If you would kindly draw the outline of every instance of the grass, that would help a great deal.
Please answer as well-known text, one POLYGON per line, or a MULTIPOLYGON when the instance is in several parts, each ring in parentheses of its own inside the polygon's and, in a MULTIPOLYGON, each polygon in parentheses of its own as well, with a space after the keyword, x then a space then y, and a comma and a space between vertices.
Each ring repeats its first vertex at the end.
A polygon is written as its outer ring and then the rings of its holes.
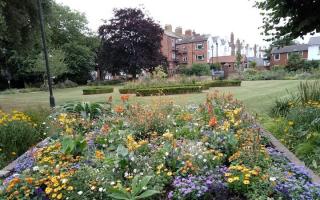
MULTIPOLYGON (((287 95, 286 90, 295 91, 300 82, 299 80, 273 80, 271 81, 243 81, 241 87, 210 88, 210 90, 202 93, 179 95, 174 95, 159 97, 141 97, 131 96, 129 101, 133 102, 148 103, 159 98, 164 98, 173 100, 177 104, 184 105, 192 103, 196 103, 196 104, 204 102, 207 93, 216 89, 220 91, 233 94, 238 99, 242 101, 247 108, 249 112, 256 113, 260 113, 264 115, 268 112, 268 110, 276 98, 287 95)), ((5 94, 0 94, 0 108, 8 111, 12 109, 24 110, 34 107, 48 107, 49 98, 47 93, 49 92, 37 91, 35 92, 27 93, 5 94)), ((54 90, 54 94, 57 106, 69 102, 79 101, 100 102, 105 102, 109 96, 113 96, 114 104, 120 104, 120 95, 118 89, 121 87, 116 85, 113 93, 108 94, 86 95, 87 96, 82 95, 82 90, 87 87, 82 87, 62 89, 58 89, 54 90)))

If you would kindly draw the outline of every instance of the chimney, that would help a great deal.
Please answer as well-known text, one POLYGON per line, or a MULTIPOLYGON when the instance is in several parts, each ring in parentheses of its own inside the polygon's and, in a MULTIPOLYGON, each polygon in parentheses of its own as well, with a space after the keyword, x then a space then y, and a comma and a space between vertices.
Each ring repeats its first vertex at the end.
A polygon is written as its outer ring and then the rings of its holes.
POLYGON ((173 32, 172 31, 172 25, 168 24, 166 24, 165 27, 165 31, 173 32))
POLYGON ((175 32, 178 36, 182 36, 183 35, 182 32, 182 28, 180 27, 176 27, 175 32))
POLYGON ((185 31, 185 36, 191 37, 192 35, 192 30, 189 29, 185 31))

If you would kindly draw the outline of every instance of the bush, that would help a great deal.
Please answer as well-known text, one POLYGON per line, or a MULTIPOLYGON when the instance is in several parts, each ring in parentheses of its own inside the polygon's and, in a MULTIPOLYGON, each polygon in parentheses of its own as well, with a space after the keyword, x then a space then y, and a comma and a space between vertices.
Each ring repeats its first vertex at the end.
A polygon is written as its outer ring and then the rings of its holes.
POLYGON ((101 94, 107 93, 111 93, 115 90, 113 88, 107 87, 92 87, 94 88, 83 89, 83 95, 101 94))
POLYGON ((165 95, 177 94, 194 93, 200 92, 202 91, 202 87, 200 86, 182 86, 180 87, 171 87, 157 88, 139 89, 136 90, 136 95, 139 96, 145 96, 160 95, 158 94, 165 95))
POLYGON ((312 82, 305 81, 307 82, 301 82, 298 88, 298 90, 297 97, 302 104, 305 104, 309 102, 310 101, 316 101, 320 100, 320 80, 312 82))
POLYGON ((23 113, 15 111, 11 113, 5 113, 0 110, 0 147, 1 151, 0 153, 4 153, 5 157, 3 158, 4 160, 0 162, 0 168, 4 167, 4 165, 14 159, 18 156, 22 154, 32 146, 39 142, 43 137, 42 132, 38 128, 42 124, 36 124, 32 121, 31 117, 23 113))
POLYGON ((206 86, 203 87, 207 88, 205 87, 222 87, 237 86, 241 86, 241 81, 239 80, 216 80, 218 81, 213 81, 205 83, 202 84, 206 86))
POLYGON ((201 76, 211 75, 210 68, 211 67, 207 64, 194 64, 190 67, 184 67, 180 69, 180 73, 190 76, 192 75, 201 76))

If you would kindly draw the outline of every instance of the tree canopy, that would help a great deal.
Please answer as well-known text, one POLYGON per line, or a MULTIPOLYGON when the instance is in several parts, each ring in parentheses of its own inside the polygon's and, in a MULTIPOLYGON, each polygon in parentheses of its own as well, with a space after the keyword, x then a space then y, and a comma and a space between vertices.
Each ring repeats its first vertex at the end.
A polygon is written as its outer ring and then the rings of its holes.
POLYGON ((114 9, 114 17, 99 28, 99 34, 101 41, 100 50, 98 56, 99 66, 112 74, 116 74, 123 72, 130 74, 134 77, 142 70, 152 70, 163 61, 163 56, 160 51, 161 45, 161 41, 163 33, 163 29, 153 19, 148 16, 146 16, 142 10, 137 8, 129 8, 125 9, 114 9))
POLYGON ((285 41, 290 41, 299 37, 302 37, 307 34, 310 33, 320 32, 320 17, 319 13, 320 5, 320 0, 260 0, 255 2, 255 6, 261 10, 261 14, 263 17, 263 32, 267 38, 265 39, 268 41, 280 40, 285 41))
MULTIPOLYGON (((14 86, 23 86, 23 83, 38 81, 42 76, 38 71, 45 68, 39 67, 41 58, 42 46, 40 34, 40 30, 37 0, 30 0, 26 1, 16 0, 0 0, 0 88, 3 79, 13 80, 14 86)), ((48 51, 52 53, 53 57, 49 60, 51 71, 60 71, 59 77, 63 79, 66 78, 79 83, 85 83, 90 76, 90 70, 94 69, 96 56, 96 52, 99 42, 98 37, 92 34, 87 26, 87 20, 84 14, 80 13, 60 4, 55 3, 53 0, 41 0, 42 4, 45 21, 45 28, 47 37, 48 51), (56 65, 57 61, 61 62, 61 66, 66 66, 66 70, 59 70, 53 69, 56 65)))

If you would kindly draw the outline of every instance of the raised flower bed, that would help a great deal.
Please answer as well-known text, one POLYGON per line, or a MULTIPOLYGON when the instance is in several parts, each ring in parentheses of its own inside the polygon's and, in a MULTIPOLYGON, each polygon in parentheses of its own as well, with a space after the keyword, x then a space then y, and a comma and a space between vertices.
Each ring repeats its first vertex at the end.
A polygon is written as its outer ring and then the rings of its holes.
POLYGON ((109 110, 92 120, 88 119, 82 119, 80 114, 60 113, 52 123, 56 124, 56 135, 52 136, 45 146, 35 149, 21 160, 17 162, 9 177, 3 179, 3 187, 0 199, 144 199, 320 199, 320 187, 312 182, 305 169, 290 162, 279 151, 275 150, 269 141, 261 135, 261 131, 245 113, 241 104, 230 96, 215 94, 209 95, 205 103, 201 105, 192 105, 185 107, 176 106, 169 102, 158 101, 156 105, 145 106, 135 105, 130 105, 127 98, 122 98, 124 104, 115 106, 113 111, 109 110))

